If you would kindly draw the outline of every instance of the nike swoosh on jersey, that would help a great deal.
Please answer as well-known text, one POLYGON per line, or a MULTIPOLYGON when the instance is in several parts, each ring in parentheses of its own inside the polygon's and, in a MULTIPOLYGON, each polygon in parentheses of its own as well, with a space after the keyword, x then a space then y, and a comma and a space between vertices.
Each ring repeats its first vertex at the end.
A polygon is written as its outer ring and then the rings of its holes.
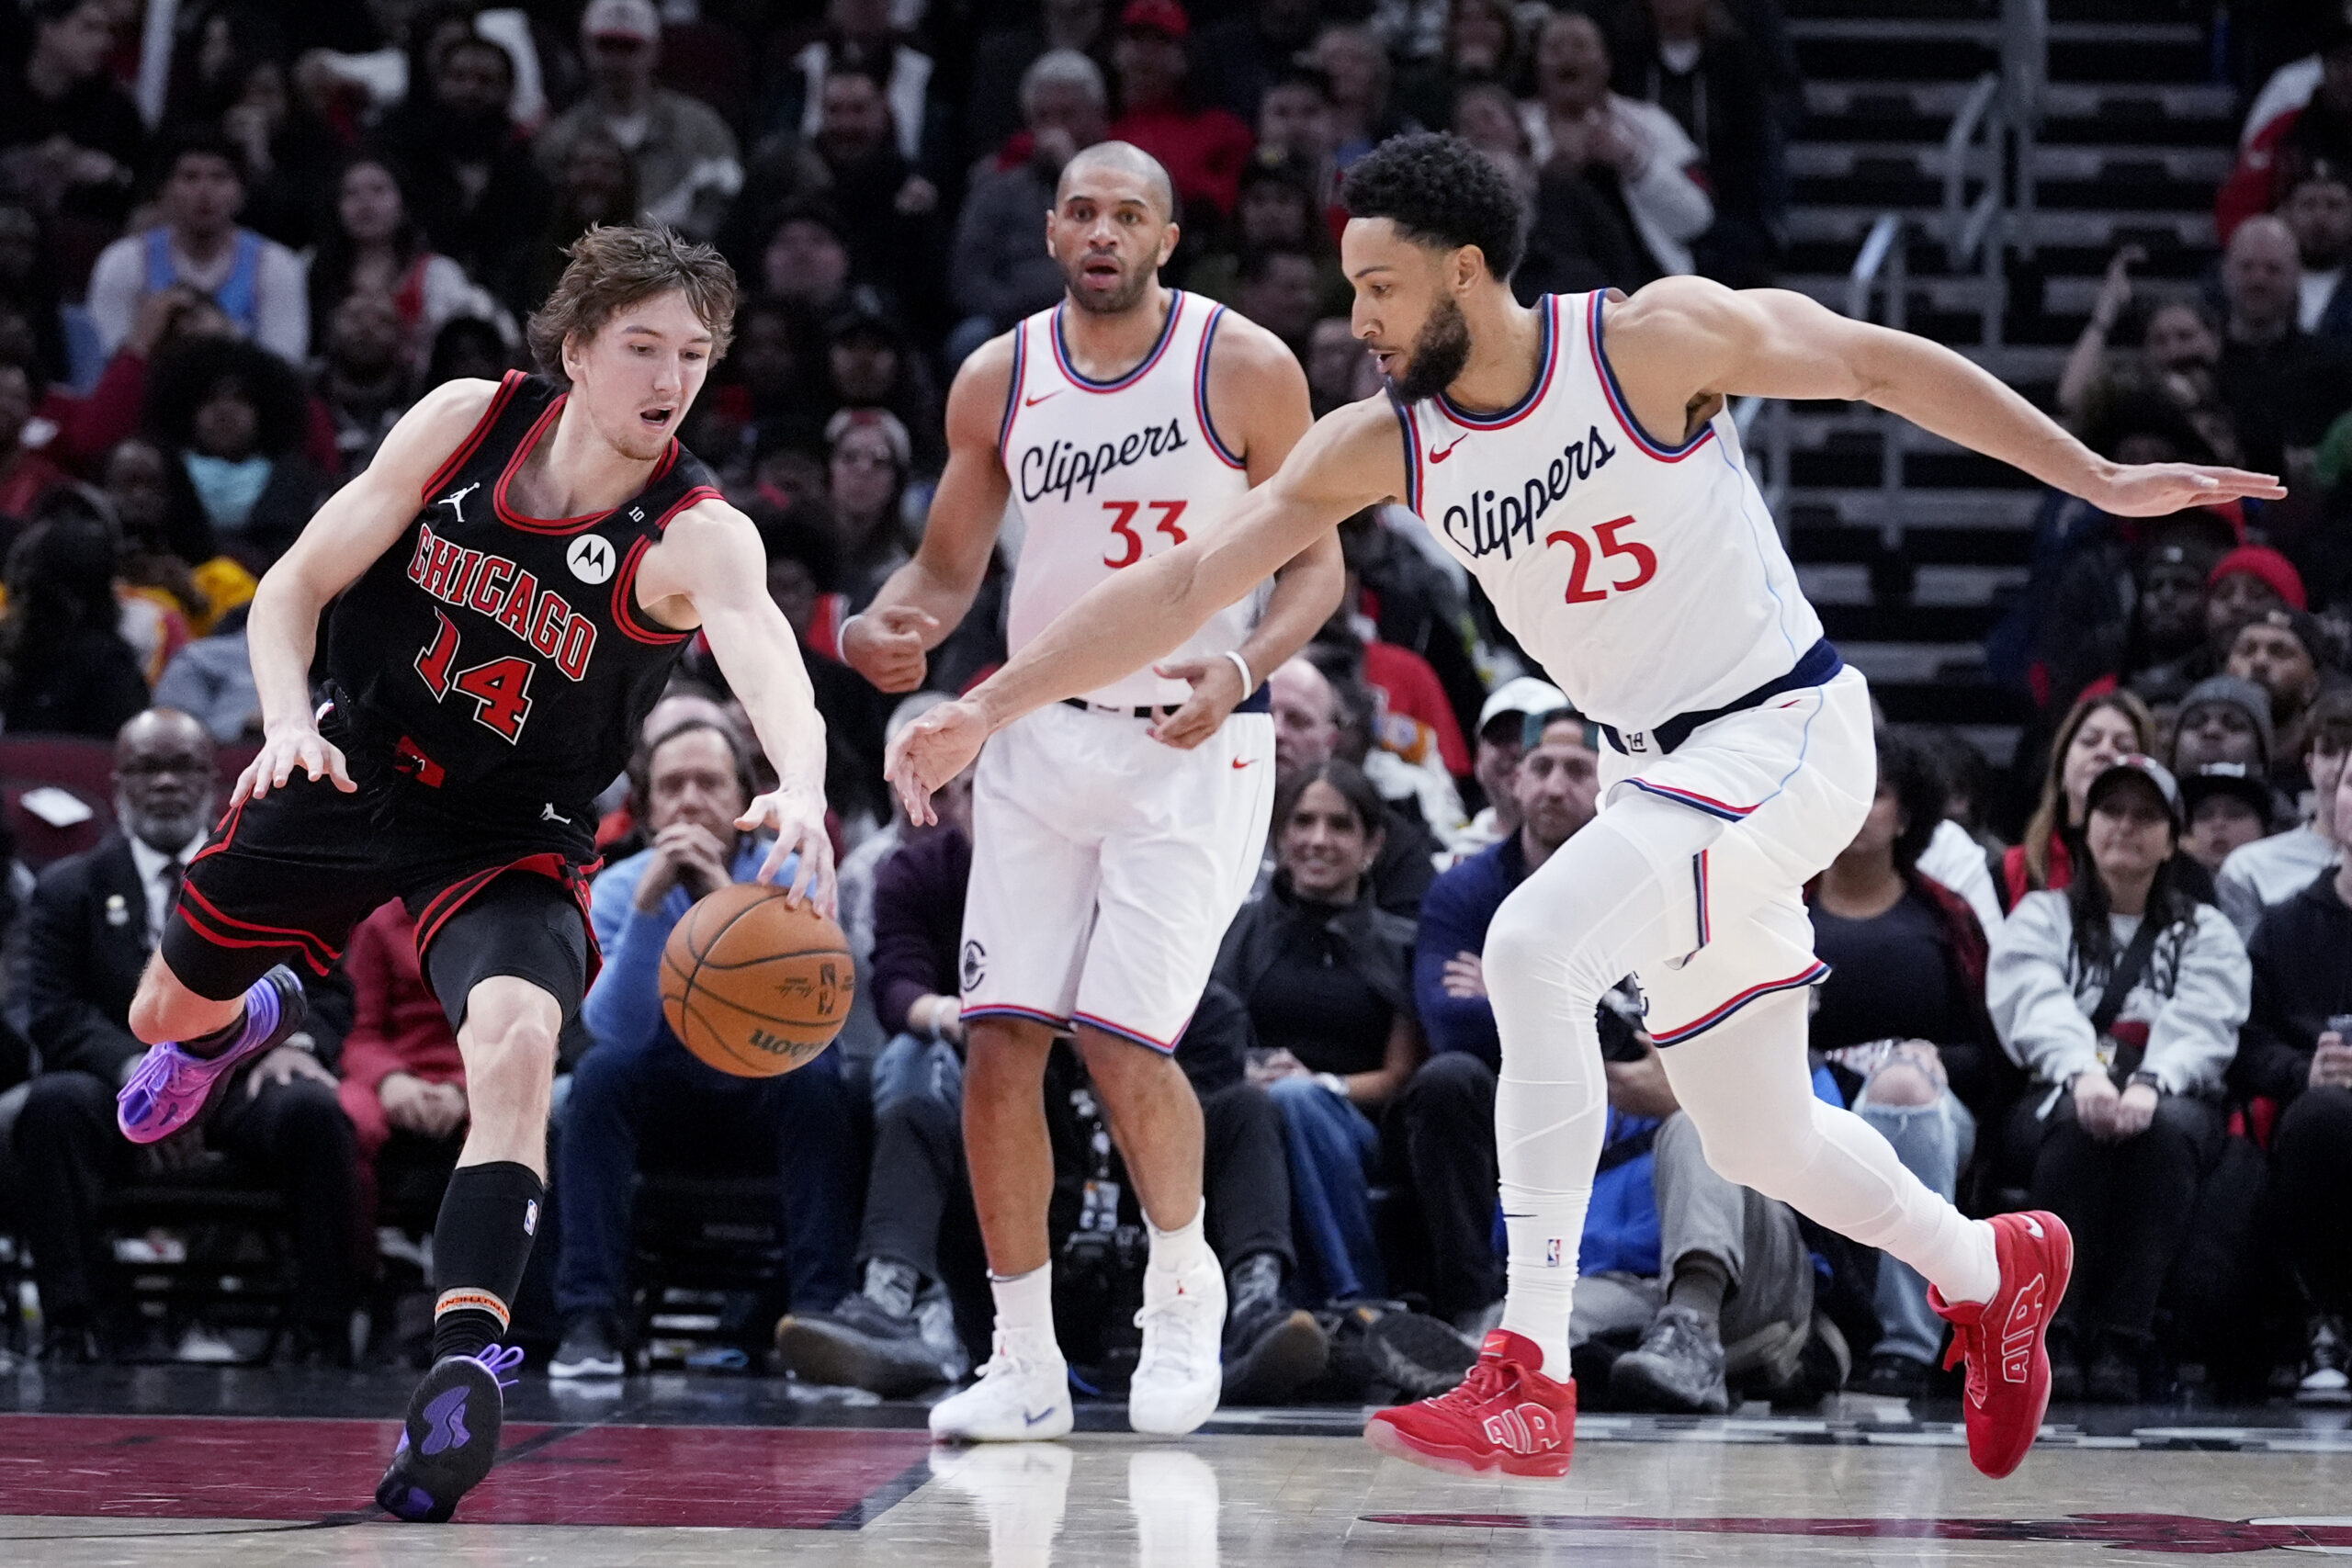
POLYGON ((1231 761, 1230 767, 1235 770, 1241 770, 1252 765, 1255 759, 1236 759, 1231 761))
POLYGON ((1434 449, 1430 452, 1429 459, 1432 464, 1444 461, 1466 438, 1466 434, 1457 437, 1455 441, 1442 449, 1434 449))
POLYGON ((1045 393, 1024 397, 1023 407, 1031 407, 1059 394, 1060 389, 1057 389, 1045 393))

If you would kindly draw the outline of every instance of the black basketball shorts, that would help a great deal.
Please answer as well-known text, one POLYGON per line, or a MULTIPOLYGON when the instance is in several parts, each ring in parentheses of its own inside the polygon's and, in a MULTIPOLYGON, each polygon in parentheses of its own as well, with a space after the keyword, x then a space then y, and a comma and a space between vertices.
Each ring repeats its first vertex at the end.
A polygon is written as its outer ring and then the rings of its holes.
POLYGON ((557 997, 567 1022, 575 1015, 597 961, 586 914, 587 877, 595 868, 592 825, 556 815, 552 804, 537 821, 519 808, 504 822, 441 807, 423 785, 379 774, 351 794, 299 772, 286 784, 229 811, 193 859, 160 949, 174 975, 198 995, 222 1000, 236 998, 270 967, 283 963, 308 979, 331 973, 354 927, 390 898, 401 898, 413 918, 424 969, 456 1028, 474 984, 497 975, 524 977, 557 997))

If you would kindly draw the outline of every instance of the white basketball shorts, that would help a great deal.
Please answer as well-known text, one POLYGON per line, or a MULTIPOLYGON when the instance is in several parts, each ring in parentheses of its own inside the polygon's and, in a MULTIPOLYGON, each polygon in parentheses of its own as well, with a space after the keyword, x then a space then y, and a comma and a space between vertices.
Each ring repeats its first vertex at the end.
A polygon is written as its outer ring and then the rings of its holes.
POLYGON ((974 849, 961 951, 962 1017, 1017 1016, 1065 1028, 1080 1022, 1164 1052, 1174 1050, 1204 987, 1226 930, 1253 885, 1263 853, 1274 787, 1272 721, 1265 713, 1237 713, 1198 748, 1182 751, 1148 739, 1145 719, 1054 704, 1032 713, 993 736, 983 749, 974 779, 974 849))
POLYGON ((1657 865, 1674 908, 1687 922, 1681 957, 1643 968, 1635 976, 1646 1002, 1646 1029, 1658 1046, 1671 1045, 1713 1027, 1760 995, 1817 983, 1828 971, 1816 958, 1802 888, 1852 841, 1876 794, 1876 765, 1869 694, 1862 674, 1849 666, 1821 686, 1793 691, 1697 728, 1675 752, 1660 758, 1628 757, 1605 748, 1600 763, 1605 810, 1637 795, 1671 802, 1721 825, 1674 847, 1675 863, 1657 865))

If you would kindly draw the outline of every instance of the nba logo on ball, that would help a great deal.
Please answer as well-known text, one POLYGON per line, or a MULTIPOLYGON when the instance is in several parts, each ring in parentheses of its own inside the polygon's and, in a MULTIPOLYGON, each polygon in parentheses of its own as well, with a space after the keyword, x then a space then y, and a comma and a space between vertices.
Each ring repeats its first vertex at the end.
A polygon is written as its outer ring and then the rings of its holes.
POLYGON ((840 926, 806 902, 793 902, 780 887, 745 882, 720 888, 696 903, 673 930, 665 944, 660 978, 664 1019, 681 1043, 705 1064, 734 1076, 763 1078, 791 1071, 820 1055, 840 1032, 854 1000, 855 971, 840 926))

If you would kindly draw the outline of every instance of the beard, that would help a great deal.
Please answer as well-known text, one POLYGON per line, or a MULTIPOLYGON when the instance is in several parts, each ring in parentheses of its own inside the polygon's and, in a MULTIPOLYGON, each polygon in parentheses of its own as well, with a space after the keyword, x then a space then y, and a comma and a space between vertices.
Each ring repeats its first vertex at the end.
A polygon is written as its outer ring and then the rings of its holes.
POLYGON ((1433 399, 1463 373, 1472 346, 1465 318, 1452 298, 1444 298, 1436 306, 1415 340, 1402 375, 1389 378, 1390 392, 1407 405, 1433 399))
POLYGON ((1156 267, 1139 268, 1131 273, 1123 272, 1119 287, 1108 295, 1093 295, 1083 289, 1083 265, 1089 258, 1081 257, 1076 267, 1066 267, 1067 298, 1070 303, 1090 313, 1107 316, 1123 314, 1132 310, 1138 304, 1156 274, 1156 267))

